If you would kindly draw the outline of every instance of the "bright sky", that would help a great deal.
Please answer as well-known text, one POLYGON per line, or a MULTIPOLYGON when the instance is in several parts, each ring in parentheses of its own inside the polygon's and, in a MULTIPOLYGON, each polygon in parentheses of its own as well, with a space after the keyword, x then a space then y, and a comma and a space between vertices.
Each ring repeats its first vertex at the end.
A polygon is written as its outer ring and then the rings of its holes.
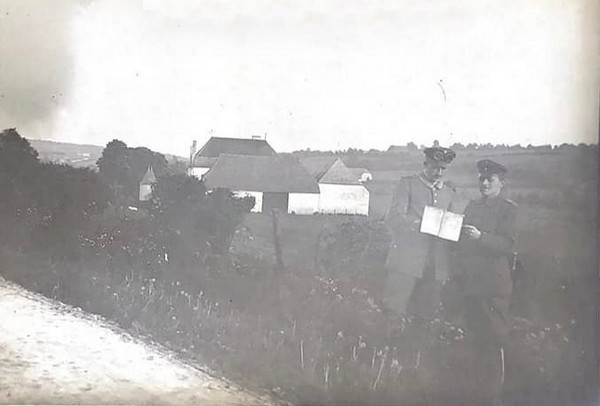
POLYGON ((23 136, 102 145, 116 137, 133 146, 144 145, 156 150, 186 156, 193 138, 203 145, 210 135, 244 137, 264 134, 276 150, 369 148, 386 149, 391 144, 428 144, 437 138, 443 145, 455 142, 529 143, 598 142, 600 4, 595 0, 419 0, 332 0, 288 1, 82 0, 40 1, 31 0, 0 0, 0 51, 12 61, 0 67, 0 127, 18 127, 23 136))

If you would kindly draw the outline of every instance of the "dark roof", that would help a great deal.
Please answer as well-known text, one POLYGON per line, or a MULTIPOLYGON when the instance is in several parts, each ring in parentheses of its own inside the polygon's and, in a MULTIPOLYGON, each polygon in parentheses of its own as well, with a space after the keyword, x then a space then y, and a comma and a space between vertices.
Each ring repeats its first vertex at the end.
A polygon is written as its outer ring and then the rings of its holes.
POLYGON ((209 171, 205 174, 203 179, 206 186, 210 189, 221 187, 236 191, 251 191, 281 193, 319 193, 319 188, 317 183, 299 163, 291 157, 238 155, 222 154, 209 171))
POLYGON ((364 168, 350 168, 346 166, 342 159, 331 156, 313 156, 311 157, 304 157, 299 159, 303 167, 320 183, 351 184, 363 184, 359 181, 364 173, 369 173, 370 171, 364 168))
POLYGON ((217 158, 218 157, 210 157, 196 156, 194 160, 194 166, 197 167, 210 167, 216 162, 217 158))
POLYGON ((316 180, 320 180, 321 178, 329 169, 337 159, 335 156, 312 156, 308 157, 302 157, 298 159, 300 163, 316 180))
POLYGON ((216 158, 223 154, 258 156, 272 156, 277 155, 275 151, 265 140, 259 139, 224 138, 221 137, 211 137, 202 148, 198 151, 194 157, 194 166, 201 166, 199 159, 200 157, 209 158, 216 158))

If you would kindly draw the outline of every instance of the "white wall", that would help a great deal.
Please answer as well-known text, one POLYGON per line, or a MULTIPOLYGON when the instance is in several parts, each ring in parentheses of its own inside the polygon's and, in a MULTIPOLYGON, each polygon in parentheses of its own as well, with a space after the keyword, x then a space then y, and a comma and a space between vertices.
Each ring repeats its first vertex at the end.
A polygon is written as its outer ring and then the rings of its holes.
POLYGON ((199 180, 210 168, 208 167, 193 167, 188 169, 188 175, 197 177, 199 180))
POLYGON ((147 184, 141 184, 139 188, 139 201, 149 201, 151 197, 152 193, 152 186, 147 184))
POLYGON ((363 185, 353 185, 331 184, 319 183, 320 192, 319 211, 323 213, 361 214, 368 215, 369 209, 369 192, 363 185))
POLYGON ((319 200, 320 198, 318 193, 290 193, 288 203, 288 213, 302 214, 306 214, 311 215, 319 211, 319 200))
POLYGON ((255 204, 251 211, 259 213, 262 212, 263 193, 261 192, 247 191, 233 191, 233 194, 238 197, 244 197, 251 196, 255 198, 255 204))

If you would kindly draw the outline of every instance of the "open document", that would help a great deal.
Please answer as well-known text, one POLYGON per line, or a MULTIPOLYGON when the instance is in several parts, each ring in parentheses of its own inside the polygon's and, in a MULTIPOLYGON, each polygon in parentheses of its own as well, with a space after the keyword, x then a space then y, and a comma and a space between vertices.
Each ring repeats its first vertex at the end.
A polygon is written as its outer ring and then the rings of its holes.
POLYGON ((458 241, 460 236, 464 215, 451 212, 431 206, 426 206, 423 215, 421 223, 420 232, 433 235, 451 241, 458 241))

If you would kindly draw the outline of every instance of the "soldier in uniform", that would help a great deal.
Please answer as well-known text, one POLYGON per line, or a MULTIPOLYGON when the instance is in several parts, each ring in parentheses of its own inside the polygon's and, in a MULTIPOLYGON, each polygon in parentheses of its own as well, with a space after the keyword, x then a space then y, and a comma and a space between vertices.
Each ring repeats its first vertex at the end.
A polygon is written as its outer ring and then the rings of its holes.
POLYGON ((454 159, 456 155, 451 149, 436 146, 425 150, 424 170, 420 173, 400 179, 394 192, 392 201, 386 216, 386 221, 391 231, 393 242, 386 263, 388 275, 383 298, 383 306, 397 314, 407 313, 424 320, 432 319, 439 304, 441 283, 448 277, 448 251, 447 242, 437 237, 419 232, 421 220, 425 206, 433 206, 447 210, 462 212, 459 206, 456 191, 443 180, 447 167, 454 159))
POLYGON ((512 287, 511 274, 511 258, 515 248, 517 233, 517 205, 503 195, 503 191, 507 169, 502 165, 491 160, 486 159, 478 162, 480 198, 469 203, 466 209, 462 234, 459 242, 457 259, 458 267, 456 271, 462 288, 463 315, 465 320, 467 336, 471 341, 472 356, 469 371, 471 388, 470 393, 472 404, 494 404, 501 396, 506 366, 506 339, 509 327, 508 314, 512 287))

